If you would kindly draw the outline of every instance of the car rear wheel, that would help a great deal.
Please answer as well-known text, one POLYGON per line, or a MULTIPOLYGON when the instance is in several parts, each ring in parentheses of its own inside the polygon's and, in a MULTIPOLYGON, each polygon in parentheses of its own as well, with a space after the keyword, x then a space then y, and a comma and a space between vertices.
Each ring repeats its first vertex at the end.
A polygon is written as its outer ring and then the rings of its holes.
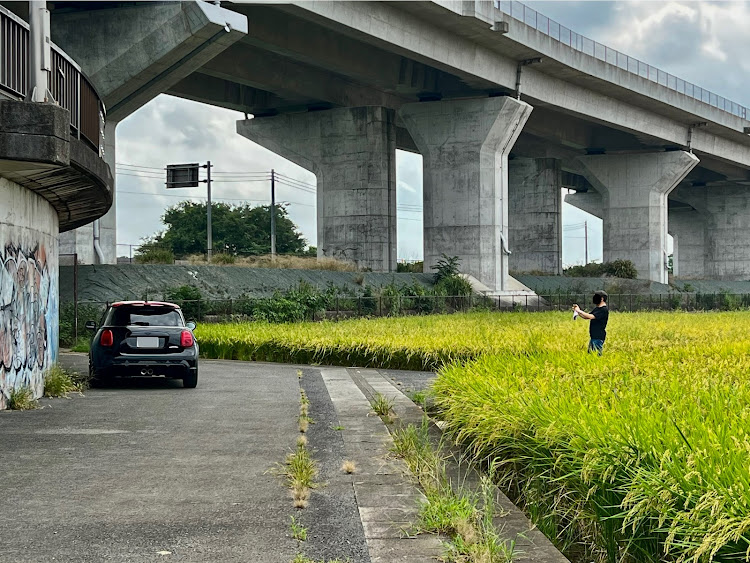
POLYGON ((91 359, 89 359, 89 386, 93 388, 99 387, 103 387, 106 381, 105 376, 103 375, 101 370, 97 370, 93 365, 91 359))
POLYGON ((194 388, 197 386, 198 376, 198 370, 196 367, 195 370, 188 371, 186 375, 182 379, 184 388, 194 388))

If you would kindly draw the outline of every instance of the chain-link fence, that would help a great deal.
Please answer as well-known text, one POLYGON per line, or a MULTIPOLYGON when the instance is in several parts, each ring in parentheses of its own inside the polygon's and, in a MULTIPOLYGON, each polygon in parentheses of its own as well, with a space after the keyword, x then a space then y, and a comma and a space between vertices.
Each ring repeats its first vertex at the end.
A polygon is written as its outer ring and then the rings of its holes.
MULTIPOLYGON (((440 296, 432 295, 410 296, 337 296, 328 298, 324 307, 311 307, 284 297, 205 300, 172 300, 182 308, 187 320, 210 323, 263 321, 276 322, 333 320, 351 318, 439 314, 474 311, 569 311, 574 303, 590 309, 591 294, 570 294, 482 296, 440 296)), ((613 312, 660 311, 685 311, 736 310, 750 307, 750 294, 722 293, 622 294, 609 294, 608 305, 613 312)), ((99 321, 110 303, 104 302, 81 301, 77 302, 63 302, 60 308, 60 341, 64 346, 90 336, 82 327, 89 320, 99 321)))

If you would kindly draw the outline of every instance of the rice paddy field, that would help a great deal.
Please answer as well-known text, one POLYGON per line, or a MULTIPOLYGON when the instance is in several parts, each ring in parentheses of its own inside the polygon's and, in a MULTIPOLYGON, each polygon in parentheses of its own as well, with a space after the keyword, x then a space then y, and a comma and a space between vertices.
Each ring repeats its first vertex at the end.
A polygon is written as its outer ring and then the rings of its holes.
POLYGON ((638 562, 675 561, 750 561, 750 313, 612 313, 603 357, 586 354, 588 322, 572 320, 567 313, 487 313, 278 325, 261 324, 205 325, 197 330, 203 356, 219 358, 439 370, 432 391, 438 413, 449 433, 466 447, 534 521, 574 561, 638 562))

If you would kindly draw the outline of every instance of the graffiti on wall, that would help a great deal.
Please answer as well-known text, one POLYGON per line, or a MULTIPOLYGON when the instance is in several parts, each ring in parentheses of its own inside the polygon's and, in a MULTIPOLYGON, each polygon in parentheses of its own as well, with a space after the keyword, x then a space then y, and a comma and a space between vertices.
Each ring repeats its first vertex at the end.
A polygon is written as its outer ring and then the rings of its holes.
POLYGON ((57 263, 50 263, 50 257, 43 244, 26 250, 20 246, 9 244, 0 249, 0 409, 4 408, 11 390, 23 386, 31 387, 37 397, 43 392, 43 374, 57 358, 58 297, 57 292, 57 263))

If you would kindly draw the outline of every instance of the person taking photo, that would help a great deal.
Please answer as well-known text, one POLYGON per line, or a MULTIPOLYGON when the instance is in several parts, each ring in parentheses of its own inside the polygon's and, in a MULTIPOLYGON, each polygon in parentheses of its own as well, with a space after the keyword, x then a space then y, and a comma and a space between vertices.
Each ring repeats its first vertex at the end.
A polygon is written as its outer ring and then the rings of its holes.
POLYGON ((603 352, 603 348, 606 337, 606 329, 609 313, 607 302, 608 295, 605 291, 599 290, 594 293, 593 298, 593 303, 596 307, 589 313, 581 310, 577 304, 572 305, 574 313, 582 318, 590 321, 589 331, 590 339, 588 346, 588 353, 596 351, 600 357, 603 352))

